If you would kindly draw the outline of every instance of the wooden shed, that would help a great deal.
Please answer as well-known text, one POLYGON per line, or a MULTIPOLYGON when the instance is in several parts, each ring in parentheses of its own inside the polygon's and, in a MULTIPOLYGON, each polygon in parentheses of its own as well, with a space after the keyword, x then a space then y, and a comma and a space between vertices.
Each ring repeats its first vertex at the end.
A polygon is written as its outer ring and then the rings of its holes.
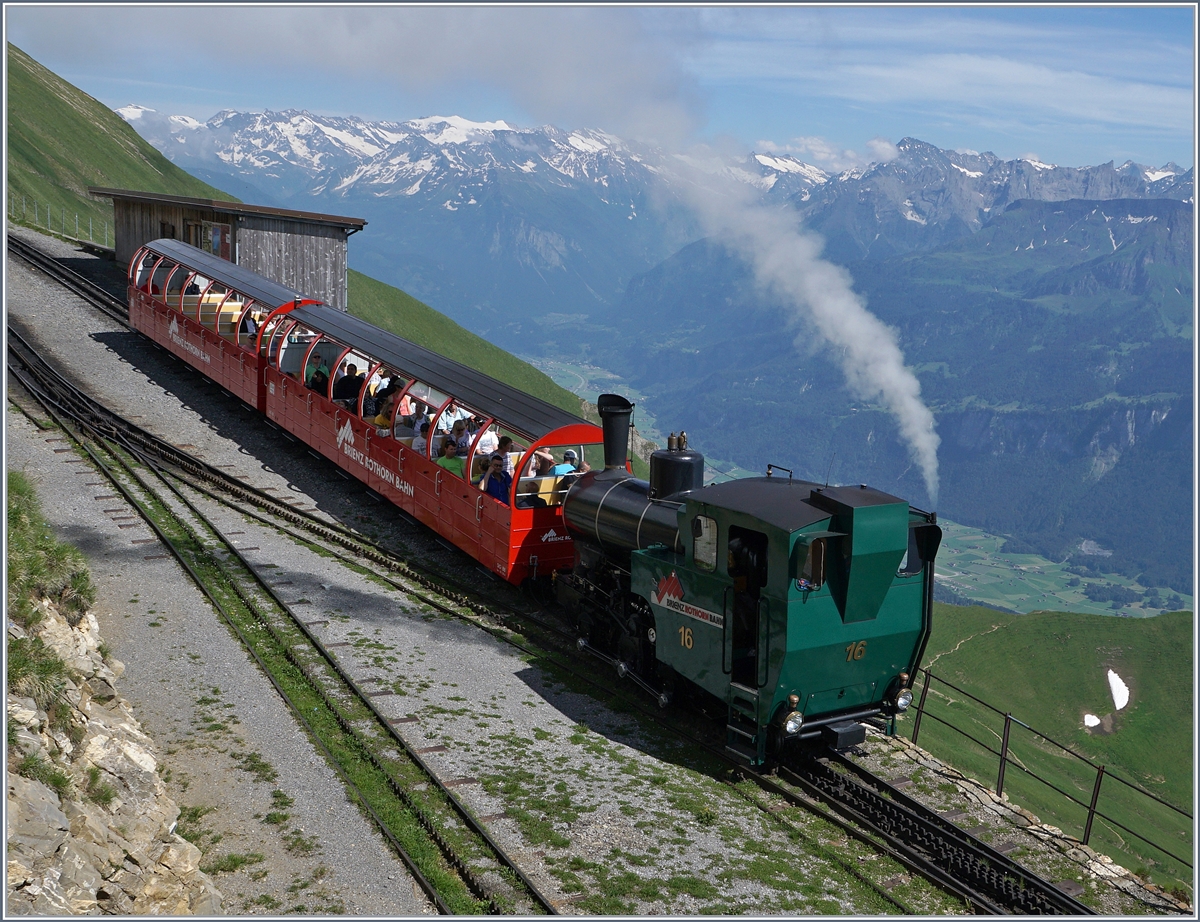
POLYGON ((118 189, 90 187, 89 194, 114 201, 115 253, 118 262, 127 262, 140 247, 153 240, 163 238, 179 239, 346 312, 347 308, 347 238, 367 225, 363 219, 245 204, 118 189))

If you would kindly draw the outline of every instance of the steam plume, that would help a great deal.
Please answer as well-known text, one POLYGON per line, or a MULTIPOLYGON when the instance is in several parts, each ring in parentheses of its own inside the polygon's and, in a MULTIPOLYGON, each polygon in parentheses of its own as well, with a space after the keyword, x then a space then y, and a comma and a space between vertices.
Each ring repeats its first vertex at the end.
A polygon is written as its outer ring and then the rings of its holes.
POLYGON ((694 182, 682 184, 709 234, 742 257, 753 268, 757 281, 794 308, 799 319, 807 319, 838 356, 851 391, 862 400, 882 402, 895 417, 912 458, 921 468, 930 502, 936 508, 939 488, 937 450, 940 440, 934 429, 934 416, 920 398, 920 382, 906 365, 894 331, 868 311, 853 289, 849 272, 821 258, 822 238, 802 231, 794 213, 753 200, 753 189, 713 172, 694 174, 694 182))

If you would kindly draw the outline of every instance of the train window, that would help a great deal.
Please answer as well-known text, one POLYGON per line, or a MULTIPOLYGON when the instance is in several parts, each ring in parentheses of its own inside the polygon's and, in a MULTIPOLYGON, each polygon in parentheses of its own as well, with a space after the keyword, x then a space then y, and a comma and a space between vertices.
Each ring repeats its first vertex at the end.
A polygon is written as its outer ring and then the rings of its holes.
POLYGON ((411 399, 411 424, 419 436, 423 422, 430 422, 430 430, 428 442, 426 446, 426 457, 435 458, 439 456, 443 439, 437 436, 434 426, 434 416, 447 401, 447 396, 423 382, 417 380, 412 383, 406 396, 411 399))
POLYGON ((286 345, 290 334, 296 323, 285 316, 280 323, 274 327, 268 347, 267 355, 269 364, 273 367, 277 367, 279 355, 286 345))
POLYGON ((262 332, 260 350, 260 354, 265 357, 270 347, 270 344, 274 334, 280 327, 282 323, 286 318, 281 316, 277 316, 269 320, 262 332))
POLYGON ((922 525, 909 529, 909 537, 908 546, 898 568, 897 575, 901 577, 908 577, 921 573, 927 560, 936 554, 936 550, 941 537, 935 526, 922 525))
POLYGON ((180 310, 183 291, 189 278, 194 274, 192 270, 180 264, 167 280, 164 289, 164 299, 169 306, 176 310, 180 310))
POLYGON ((381 430, 388 430, 390 434, 397 438, 412 438, 415 434, 409 422, 405 421, 404 417, 411 416, 411 407, 407 413, 400 412, 400 407, 403 402, 402 395, 410 380, 385 365, 378 365, 368 378, 366 386, 367 392, 363 402, 363 419, 372 419, 381 430), (393 421, 395 421, 395 431, 393 431, 393 421))
POLYGON ((188 280, 182 299, 182 309, 184 313, 211 330, 215 317, 215 312, 210 309, 206 312, 205 307, 208 301, 207 294, 213 284, 211 280, 197 273, 188 280))
POLYGON ((342 358, 335 374, 332 395, 338 404, 358 415, 360 414, 360 402, 364 395, 367 374, 374 361, 364 354, 356 351, 351 351, 342 358))
POLYGON ((229 310, 234 310, 235 303, 237 312, 237 343, 242 347, 253 350, 255 345, 258 333, 266 314, 253 300, 244 300, 240 293, 234 292, 226 303, 229 310))
POLYGON ((826 573, 826 557, 827 539, 820 538, 812 541, 807 549, 807 553, 797 578, 797 587, 801 589, 819 589, 825 581, 826 573))
POLYGON ((167 259, 162 259, 154 271, 150 283, 150 294, 163 298, 167 283, 168 278, 175 274, 179 268, 177 264, 167 259))
POLYGON ((710 517, 699 515, 694 518, 692 523, 693 549, 693 558, 696 568, 711 572, 716 569, 718 532, 716 521, 710 517))
POLYGON ((224 313, 224 304, 230 292, 228 288, 219 282, 213 282, 205 293, 202 302, 202 322, 210 329, 226 338, 231 338, 233 323, 236 319, 236 315, 232 318, 225 318, 224 313))
POLYGON ((299 379, 305 355, 317 334, 298 323, 288 330, 286 336, 280 344, 280 350, 278 358, 278 367, 281 372, 295 378, 299 379))
POLYGON ((219 333, 222 337, 232 342, 240 343, 239 330, 239 323, 247 306, 246 299, 239 293, 230 289, 220 307, 219 333))
POLYGON ((344 345, 328 337, 321 337, 312 348, 305 362, 304 379, 306 385, 323 396, 328 397, 333 376, 333 369, 337 367, 337 360, 347 350, 344 345))
POLYGON ((157 254, 151 253, 146 253, 142 258, 137 268, 135 277, 132 280, 134 286, 150 294, 150 289, 149 285, 155 264, 161 259, 157 254))

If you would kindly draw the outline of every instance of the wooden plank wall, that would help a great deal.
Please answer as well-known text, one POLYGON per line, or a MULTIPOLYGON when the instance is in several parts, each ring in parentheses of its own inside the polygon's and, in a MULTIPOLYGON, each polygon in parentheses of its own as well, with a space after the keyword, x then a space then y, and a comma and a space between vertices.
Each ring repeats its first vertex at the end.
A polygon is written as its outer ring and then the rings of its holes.
POLYGON ((206 209, 151 202, 115 201, 116 260, 126 266, 139 247, 162 236, 162 223, 174 226, 174 239, 186 240, 186 223, 206 221, 227 224, 231 227, 232 249, 237 264, 344 311, 348 306, 347 283, 347 235, 342 227, 252 215, 235 216, 206 209))
POLYGON ((238 225, 235 216, 215 213, 212 209, 205 209, 153 202, 133 202, 116 199, 114 203, 115 247, 117 264, 128 265, 134 254, 143 244, 163 237, 161 224, 165 223, 174 227, 174 239, 185 240, 186 222, 204 222, 228 223, 231 228, 231 242, 235 253, 238 236, 238 225))
POLYGON ((319 298, 331 306, 343 311, 347 311, 347 238, 343 228, 254 215, 244 215, 238 228, 238 264, 298 290, 309 297, 319 298))

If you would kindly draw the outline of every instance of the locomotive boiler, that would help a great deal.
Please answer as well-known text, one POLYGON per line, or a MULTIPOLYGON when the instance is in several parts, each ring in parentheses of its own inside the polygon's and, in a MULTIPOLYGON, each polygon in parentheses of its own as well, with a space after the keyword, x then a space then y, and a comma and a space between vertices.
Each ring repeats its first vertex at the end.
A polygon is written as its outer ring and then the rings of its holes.
POLYGON ((942 536, 934 515, 867 485, 829 486, 770 474, 704 486, 702 455, 690 449, 684 434, 650 457, 650 481, 639 480, 627 471, 628 421, 633 405, 620 396, 605 394, 597 401, 604 432, 604 469, 582 474, 566 494, 562 512, 575 544, 575 566, 558 580, 559 599, 574 614, 581 644, 613 659, 620 675, 630 675, 665 700, 684 689, 714 698, 727 710, 726 749, 750 765, 762 765, 803 741, 822 740, 840 749, 865 739, 864 719, 900 715, 912 703, 911 682, 931 631, 934 559, 942 536))

